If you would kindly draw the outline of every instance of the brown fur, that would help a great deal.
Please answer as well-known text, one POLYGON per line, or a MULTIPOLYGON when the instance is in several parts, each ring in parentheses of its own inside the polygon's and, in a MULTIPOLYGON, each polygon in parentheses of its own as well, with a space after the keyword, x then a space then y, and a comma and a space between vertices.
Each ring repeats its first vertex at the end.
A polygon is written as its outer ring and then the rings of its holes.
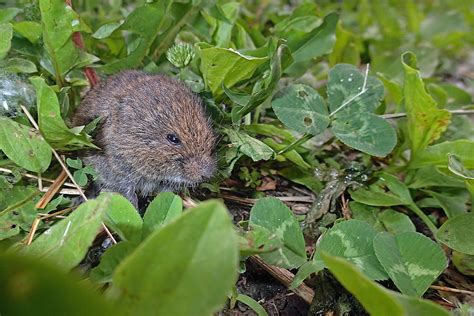
POLYGON ((88 93, 72 120, 75 126, 84 125, 97 117, 101 117, 101 123, 94 143, 103 150, 90 152, 83 157, 84 161, 94 167, 100 175, 100 183, 103 189, 121 193, 137 205, 136 192, 144 196, 155 191, 172 190, 195 185, 211 177, 216 167, 213 151, 215 144, 215 136, 199 98, 183 84, 176 80, 163 75, 153 75, 137 71, 125 71, 111 77, 88 93), (182 142, 177 145, 171 143, 167 138, 167 134, 175 134, 182 142))

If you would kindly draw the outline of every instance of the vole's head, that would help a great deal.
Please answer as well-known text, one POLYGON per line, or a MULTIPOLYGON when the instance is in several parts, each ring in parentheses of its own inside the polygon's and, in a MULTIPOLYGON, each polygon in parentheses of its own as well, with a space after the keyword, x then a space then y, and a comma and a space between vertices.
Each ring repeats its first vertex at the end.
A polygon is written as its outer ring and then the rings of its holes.
POLYGON ((217 168, 214 153, 216 142, 216 136, 211 126, 209 118, 205 113, 201 99, 182 83, 169 77, 157 75, 150 76, 137 78, 140 82, 133 83, 134 88, 127 91, 126 96, 121 102, 122 109, 131 124, 125 132, 131 137, 120 141, 127 150, 126 159, 131 168, 134 175, 153 181, 163 181, 174 187, 192 186, 211 178, 217 168))

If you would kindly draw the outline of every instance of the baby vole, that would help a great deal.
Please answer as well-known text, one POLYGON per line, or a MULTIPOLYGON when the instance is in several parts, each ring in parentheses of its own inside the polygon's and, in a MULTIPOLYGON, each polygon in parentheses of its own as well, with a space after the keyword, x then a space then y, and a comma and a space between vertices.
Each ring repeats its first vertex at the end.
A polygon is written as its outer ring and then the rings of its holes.
POLYGON ((138 71, 125 71, 110 77, 89 92, 73 117, 72 122, 75 126, 84 125, 96 118, 101 117, 100 123, 94 143, 102 150, 87 152, 83 158, 84 162, 93 166, 98 173, 100 178, 98 183, 103 190, 121 193, 137 207, 138 203, 137 193, 145 197, 153 192, 168 190, 178 190, 184 187, 193 186, 211 177, 217 168, 213 150, 216 139, 200 100, 192 91, 179 81, 163 75, 153 75, 138 71))

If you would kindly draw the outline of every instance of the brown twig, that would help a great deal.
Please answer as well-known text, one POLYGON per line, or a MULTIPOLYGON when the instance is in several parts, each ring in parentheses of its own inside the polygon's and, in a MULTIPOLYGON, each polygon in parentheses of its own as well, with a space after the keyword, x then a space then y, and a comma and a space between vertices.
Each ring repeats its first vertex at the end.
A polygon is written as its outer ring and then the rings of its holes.
POLYGON ((343 193, 341 196, 342 207, 341 210, 344 217, 347 220, 351 219, 351 214, 350 209, 348 203, 348 202, 345 197, 343 193))
MULTIPOLYGON (((86 201, 88 200, 80 186, 77 183, 64 162, 55 149, 51 148, 53 155, 54 155, 64 171, 70 179, 72 183, 73 183, 80 194, 81 197, 86 201)), ((35 120, 34 119, 31 114, 25 106, 21 105, 21 108, 36 130, 37 129, 39 132, 39 127, 35 120)), ((103 222, 102 226, 104 230, 111 239, 115 245, 117 242, 109 230, 103 222)))
POLYGON ((449 292, 456 293, 465 294, 469 295, 474 296, 474 292, 466 290, 457 289, 444 286, 435 285, 431 285, 430 288, 433 289, 445 292, 449 292))
MULTIPOLYGON (((254 255, 250 256, 250 260, 264 269, 280 282, 287 287, 289 287, 294 278, 294 274, 289 271, 285 269, 270 265, 263 261, 260 257, 254 255)), ((304 300, 309 304, 311 304, 314 296, 314 291, 303 283, 303 284, 292 290, 293 292, 304 300)))
POLYGON ((35 206, 36 209, 44 209, 54 196, 61 188, 61 187, 67 178, 67 174, 63 169, 56 179, 46 192, 37 203, 35 206))

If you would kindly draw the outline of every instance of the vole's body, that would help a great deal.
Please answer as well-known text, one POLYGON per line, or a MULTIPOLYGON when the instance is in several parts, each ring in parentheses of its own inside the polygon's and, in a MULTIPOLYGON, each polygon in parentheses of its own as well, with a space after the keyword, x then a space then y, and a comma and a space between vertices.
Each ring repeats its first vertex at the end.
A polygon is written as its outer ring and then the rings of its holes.
POLYGON ((216 165, 213 150, 215 143, 215 136, 210 126, 199 98, 188 88, 178 81, 162 75, 152 75, 137 71, 125 71, 111 77, 88 93, 73 118, 73 125, 84 125, 97 117, 101 117, 100 125, 94 141, 102 150, 87 153, 83 158, 86 164, 92 165, 100 175, 99 183, 102 189, 121 193, 137 207, 137 193, 145 196, 155 191, 171 190, 194 185, 211 177, 215 170, 216 165))

